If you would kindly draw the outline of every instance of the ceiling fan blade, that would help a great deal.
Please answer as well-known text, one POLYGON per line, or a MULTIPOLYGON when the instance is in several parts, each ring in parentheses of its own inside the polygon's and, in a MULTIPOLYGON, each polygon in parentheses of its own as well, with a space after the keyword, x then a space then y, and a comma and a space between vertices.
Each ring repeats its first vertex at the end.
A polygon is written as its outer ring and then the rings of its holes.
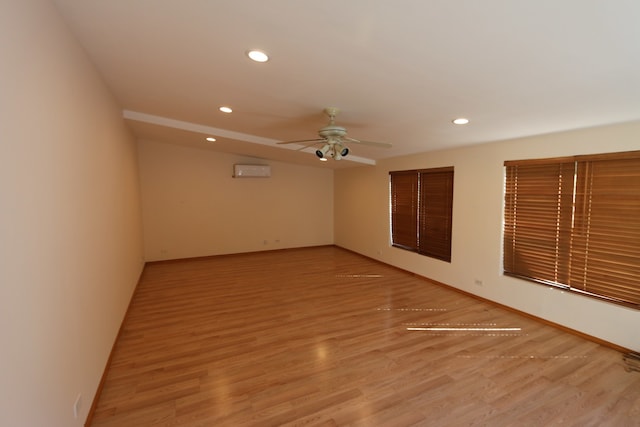
POLYGON ((314 142, 321 142, 326 141, 322 138, 316 138, 314 139, 299 140, 293 141, 278 142, 277 144, 291 144, 295 143, 314 142))
POLYGON ((393 145, 389 143, 377 142, 360 140, 346 136, 344 136, 343 139, 348 142, 378 147, 383 148, 389 148, 393 145))
POLYGON ((324 140, 314 140, 316 141, 306 144, 305 144, 300 148, 296 149, 296 151, 300 151, 318 144, 324 143, 324 140))

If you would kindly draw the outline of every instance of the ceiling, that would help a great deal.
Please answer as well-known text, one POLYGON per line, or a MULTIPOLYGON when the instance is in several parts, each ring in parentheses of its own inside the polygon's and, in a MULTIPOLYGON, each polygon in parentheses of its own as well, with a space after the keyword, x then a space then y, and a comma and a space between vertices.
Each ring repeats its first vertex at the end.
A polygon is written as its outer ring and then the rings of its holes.
POLYGON ((640 119, 640 3, 636 0, 268 0, 53 0, 74 34, 86 49, 122 107, 124 116, 138 138, 182 144, 254 157, 331 168, 360 166, 382 158, 513 138, 640 119), (327 124, 324 107, 339 107, 337 123, 347 128, 352 138, 393 143, 392 149, 352 145, 350 156, 340 161, 319 162, 311 149, 296 151, 299 145, 276 145, 276 142, 314 138, 318 129, 327 124), (271 56, 267 63, 254 63, 244 54, 250 49, 262 49, 271 56), (457 117, 467 117, 471 123, 460 126, 450 122, 457 117), (235 111, 228 115, 217 110, 227 104, 235 111), (216 136, 217 142, 206 143, 204 136, 216 136))

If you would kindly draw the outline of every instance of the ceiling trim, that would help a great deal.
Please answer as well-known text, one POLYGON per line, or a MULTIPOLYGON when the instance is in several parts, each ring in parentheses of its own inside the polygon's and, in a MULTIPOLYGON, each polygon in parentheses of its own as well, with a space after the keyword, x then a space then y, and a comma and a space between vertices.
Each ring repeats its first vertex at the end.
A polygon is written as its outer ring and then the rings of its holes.
MULTIPOLYGON (((123 110, 122 113, 125 119, 189 131, 204 134, 202 135, 233 139, 278 148, 311 152, 309 147, 305 147, 297 144, 275 145, 282 141, 234 131, 164 117, 128 110, 123 110)), ((376 165, 376 160, 350 155, 339 161, 348 161, 371 165, 376 165)))

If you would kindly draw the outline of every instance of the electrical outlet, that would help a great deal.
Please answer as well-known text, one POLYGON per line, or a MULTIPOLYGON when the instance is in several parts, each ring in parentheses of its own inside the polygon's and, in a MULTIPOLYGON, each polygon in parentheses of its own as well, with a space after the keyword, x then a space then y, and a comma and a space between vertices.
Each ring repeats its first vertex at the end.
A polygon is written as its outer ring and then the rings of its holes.
POLYGON ((474 284, 477 286, 483 286, 483 281, 479 279, 476 278, 474 281, 474 284))
POLYGON ((73 406, 73 410, 74 418, 78 419, 82 405, 82 396, 83 395, 79 394, 78 395, 73 406))

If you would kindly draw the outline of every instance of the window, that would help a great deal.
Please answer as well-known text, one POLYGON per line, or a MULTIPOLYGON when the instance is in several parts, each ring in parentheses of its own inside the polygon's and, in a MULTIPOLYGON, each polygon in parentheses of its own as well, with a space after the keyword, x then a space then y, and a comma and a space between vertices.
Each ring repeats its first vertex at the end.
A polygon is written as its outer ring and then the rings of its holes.
POLYGON ((504 273, 640 309, 640 152, 630 152, 554 159, 506 161, 504 229, 504 273))
POLYGON ((390 172, 391 202, 391 231, 392 245, 428 256, 450 262, 451 256, 452 207, 453 197, 453 167, 432 169, 390 172))

